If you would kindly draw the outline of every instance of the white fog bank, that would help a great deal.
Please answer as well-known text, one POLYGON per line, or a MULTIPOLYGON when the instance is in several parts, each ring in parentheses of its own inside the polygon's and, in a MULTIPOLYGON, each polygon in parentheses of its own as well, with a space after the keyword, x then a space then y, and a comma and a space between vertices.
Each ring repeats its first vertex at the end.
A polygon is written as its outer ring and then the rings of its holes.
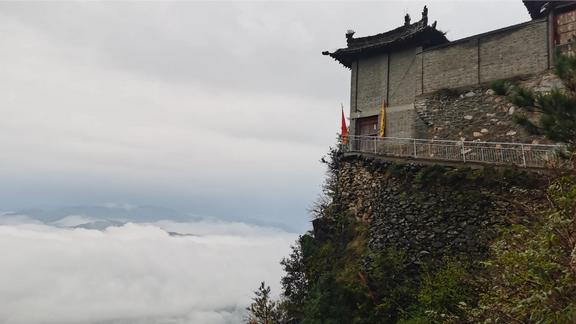
POLYGON ((2 260, 0 275, 0 323, 224 323, 240 323, 244 315, 244 310, 261 280, 269 283, 276 294, 279 290, 279 280, 282 273, 279 261, 287 255, 297 235, 271 229, 236 223, 187 223, 159 222, 152 224, 128 224, 118 227, 110 227, 103 231, 83 229, 59 228, 35 223, 0 225, 0 253, 2 260), (169 231, 185 235, 169 235, 169 231))

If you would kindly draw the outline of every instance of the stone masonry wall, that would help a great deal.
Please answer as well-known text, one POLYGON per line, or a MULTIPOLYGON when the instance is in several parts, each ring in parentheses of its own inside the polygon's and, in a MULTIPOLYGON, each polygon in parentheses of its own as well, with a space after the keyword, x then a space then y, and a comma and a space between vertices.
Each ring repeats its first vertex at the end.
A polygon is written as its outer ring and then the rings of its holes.
MULTIPOLYGON (((427 94, 417 97, 415 104, 416 114, 421 123, 416 123, 415 137, 435 139, 495 142, 514 142, 538 144, 545 144, 550 143, 544 137, 531 135, 513 121, 514 113, 519 112, 519 108, 510 103, 507 97, 496 95, 492 90, 481 86, 448 91, 441 91, 431 94, 427 94)), ((562 82, 550 71, 530 77, 515 82, 520 86, 531 89, 537 92, 545 92, 562 87, 562 82)))
MULTIPOLYGON (((538 181, 544 181, 545 177, 537 174, 518 174, 519 171, 486 169, 457 169, 445 167, 410 164, 398 164, 352 156, 347 156, 340 161, 336 178, 336 196, 334 200, 340 210, 365 223, 369 229, 369 241, 370 247, 377 250, 394 249, 404 251, 411 261, 416 262, 430 258, 440 259, 446 256, 456 256, 462 253, 469 255, 481 257, 487 253, 487 244, 495 235, 497 226, 504 226, 510 222, 513 216, 521 216, 524 211, 539 202, 544 196, 542 192, 529 188, 539 188, 538 181), (526 201, 519 207, 509 202, 512 196, 518 201, 526 201)), ((321 222, 315 222, 315 231, 321 232, 321 222)))

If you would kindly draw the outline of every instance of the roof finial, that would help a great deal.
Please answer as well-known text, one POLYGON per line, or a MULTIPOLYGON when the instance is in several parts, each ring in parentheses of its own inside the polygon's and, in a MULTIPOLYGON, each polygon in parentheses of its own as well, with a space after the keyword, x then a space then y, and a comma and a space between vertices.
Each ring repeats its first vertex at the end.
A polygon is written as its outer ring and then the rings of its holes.
POLYGON ((422 20, 426 26, 428 23, 428 10, 427 6, 424 6, 424 8, 422 14, 422 20))
POLYGON ((409 26, 411 23, 411 18, 409 14, 406 14, 405 17, 405 26, 409 26))
POLYGON ((353 37, 355 33, 355 31, 351 29, 348 29, 346 33, 346 38, 349 39, 353 38, 353 37))

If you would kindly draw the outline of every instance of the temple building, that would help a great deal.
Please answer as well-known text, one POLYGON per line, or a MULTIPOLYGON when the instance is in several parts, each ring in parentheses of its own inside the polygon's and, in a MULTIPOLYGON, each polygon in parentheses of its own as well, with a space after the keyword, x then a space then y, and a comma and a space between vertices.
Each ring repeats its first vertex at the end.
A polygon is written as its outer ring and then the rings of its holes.
POLYGON ((404 17, 404 25, 393 30, 372 36, 356 37, 353 31, 346 32, 346 47, 335 51, 322 53, 336 60, 351 71, 350 120, 350 134, 368 136, 382 135, 382 129, 386 137, 423 138, 425 134, 419 134, 419 125, 423 123, 415 108, 415 103, 420 96, 442 89, 453 89, 484 85, 491 81, 541 73, 550 69, 553 65, 556 50, 566 54, 573 53, 576 36, 576 1, 523 1, 533 20, 527 22, 450 42, 443 32, 437 29, 437 23, 429 23, 428 8, 424 8, 419 20, 413 23, 409 15, 404 17))

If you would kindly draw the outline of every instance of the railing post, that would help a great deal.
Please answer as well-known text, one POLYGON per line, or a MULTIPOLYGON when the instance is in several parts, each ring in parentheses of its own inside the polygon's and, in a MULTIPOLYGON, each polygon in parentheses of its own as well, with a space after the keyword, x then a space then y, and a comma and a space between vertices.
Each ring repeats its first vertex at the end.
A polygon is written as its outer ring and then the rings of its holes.
POLYGON ((462 141, 461 144, 461 149, 463 161, 464 163, 466 162, 465 149, 464 145, 464 141, 462 141))
POLYGON ((523 161, 523 167, 525 167, 526 169, 527 166, 525 152, 524 146, 525 145, 521 144, 522 157, 523 161))
POLYGON ((416 139, 413 139, 413 152, 414 158, 417 158, 417 152, 416 139))
POLYGON ((373 139, 374 145, 374 153, 377 154, 377 137, 374 137, 374 141, 373 139))

